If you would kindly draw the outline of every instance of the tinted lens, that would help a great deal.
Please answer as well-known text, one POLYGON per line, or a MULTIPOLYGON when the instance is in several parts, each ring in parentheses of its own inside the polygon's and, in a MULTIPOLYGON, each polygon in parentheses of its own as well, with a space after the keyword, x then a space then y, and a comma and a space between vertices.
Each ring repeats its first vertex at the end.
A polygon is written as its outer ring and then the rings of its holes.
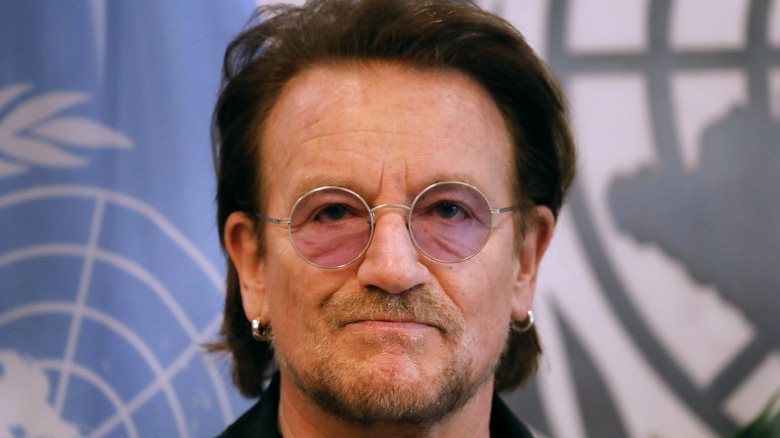
POLYGON ((491 228, 491 216, 490 207, 484 196, 476 189, 468 185, 456 183, 441 183, 431 187, 419 195, 412 207, 410 226, 412 237, 420 250, 433 259, 445 262, 457 262, 472 257, 486 244, 491 228))
POLYGON ((320 267, 331 268, 343 266, 352 262, 365 251, 371 236, 371 226, 369 209, 365 202, 355 194, 345 189, 332 187, 325 187, 309 193, 299 200, 293 208, 289 229, 291 241, 297 252, 309 262, 320 267))

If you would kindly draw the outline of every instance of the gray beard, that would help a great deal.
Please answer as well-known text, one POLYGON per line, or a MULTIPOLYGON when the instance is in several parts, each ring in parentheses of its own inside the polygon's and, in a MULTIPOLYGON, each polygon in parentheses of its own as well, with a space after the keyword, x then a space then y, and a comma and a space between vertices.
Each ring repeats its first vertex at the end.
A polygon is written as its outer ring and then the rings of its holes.
POLYGON ((391 381, 379 386, 372 372, 354 373, 349 374, 335 362, 327 362, 315 368, 313 374, 305 377, 300 375, 292 368, 283 362, 279 366, 289 376, 292 383, 323 410, 351 423, 363 426, 368 426, 377 423, 392 423, 396 424, 425 425, 436 423, 462 407, 475 394, 477 385, 469 384, 470 365, 454 358, 436 378, 437 390, 427 393, 414 387, 403 387, 401 382, 391 381))
POLYGON ((331 353, 337 350, 330 336, 325 335, 318 339, 315 350, 311 352, 311 361, 303 366, 297 367, 287 361, 277 353, 276 360, 281 370, 299 390, 323 410, 356 425, 367 426, 379 423, 404 424, 422 426, 437 423, 458 410, 472 398, 480 386, 492 376, 499 361, 498 357, 494 359, 493 366, 475 379, 471 376, 472 362, 468 355, 458 355, 456 346, 464 341, 464 323, 460 316, 436 302, 423 290, 413 290, 401 295, 388 295, 378 291, 361 292, 360 298, 335 298, 332 303, 324 303, 323 308, 332 308, 334 313, 325 319, 331 319, 334 327, 347 315, 352 319, 357 312, 374 312, 378 314, 400 314, 425 315, 428 320, 433 318, 445 328, 443 335, 444 341, 453 346, 453 353, 435 377, 435 384, 423 382, 428 390, 394 379, 383 371, 349 364, 334 360, 331 353))

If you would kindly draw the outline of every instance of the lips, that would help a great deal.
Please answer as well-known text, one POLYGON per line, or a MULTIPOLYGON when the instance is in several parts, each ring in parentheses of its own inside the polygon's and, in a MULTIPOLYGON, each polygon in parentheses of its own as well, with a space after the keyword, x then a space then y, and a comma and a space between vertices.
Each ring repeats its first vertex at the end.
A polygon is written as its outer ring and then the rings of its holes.
POLYGON ((446 330, 440 325, 432 322, 411 317, 406 318, 392 317, 372 317, 368 318, 360 318, 343 323, 344 326, 352 324, 364 323, 374 325, 386 325, 390 326, 395 325, 401 326, 402 325, 414 325, 431 327, 443 332, 446 330))

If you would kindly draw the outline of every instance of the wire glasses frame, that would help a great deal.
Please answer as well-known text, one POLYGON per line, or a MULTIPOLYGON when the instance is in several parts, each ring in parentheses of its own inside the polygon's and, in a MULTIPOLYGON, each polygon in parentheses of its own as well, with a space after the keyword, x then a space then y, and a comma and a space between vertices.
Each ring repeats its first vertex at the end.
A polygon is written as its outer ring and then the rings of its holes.
POLYGON ((493 215, 519 210, 520 204, 493 210, 483 192, 470 184, 458 181, 443 181, 428 186, 416 196, 410 206, 399 204, 384 204, 371 208, 361 196, 352 190, 336 186, 325 186, 313 189, 297 199, 288 218, 272 218, 256 212, 257 217, 273 224, 287 225, 290 242, 298 255, 309 264, 324 269, 338 269, 352 264, 366 252, 372 241, 377 211, 386 208, 401 208, 407 212, 406 226, 414 246, 426 257, 441 263, 459 263, 472 258, 483 249, 492 233, 493 215), (343 253, 339 261, 328 263, 311 259, 337 257, 343 253), (458 215, 458 220, 450 219, 449 215, 458 215), (334 225, 351 223, 350 227, 334 225))

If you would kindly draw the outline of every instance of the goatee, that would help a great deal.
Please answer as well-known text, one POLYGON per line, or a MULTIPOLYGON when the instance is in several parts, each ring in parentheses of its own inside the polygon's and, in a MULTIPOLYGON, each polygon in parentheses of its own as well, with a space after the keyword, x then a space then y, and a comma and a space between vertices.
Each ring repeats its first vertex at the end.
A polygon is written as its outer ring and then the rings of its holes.
MULTIPOLYGON (((281 369, 300 390, 323 410, 352 423, 365 426, 383 422, 416 425, 434 424, 461 408, 474 394, 481 384, 491 377, 498 359, 490 370, 486 370, 479 376, 472 376, 472 360, 469 353, 474 347, 474 340, 466 337, 465 320, 455 305, 448 300, 437 299, 427 288, 419 287, 397 294, 390 294, 375 288, 369 288, 352 293, 344 292, 332 295, 320 305, 328 328, 327 333, 317 333, 316 346, 310 353, 306 364, 293 364, 277 353, 277 362, 281 369), (352 322, 367 320, 404 320, 421 321, 438 329, 446 353, 435 369, 419 368, 419 374, 426 377, 425 381, 405 381, 381 366, 358 360, 343 351, 344 347, 336 344, 338 330, 352 322)), ((377 339, 377 343, 404 344, 405 339, 396 339, 391 334, 377 339)))

